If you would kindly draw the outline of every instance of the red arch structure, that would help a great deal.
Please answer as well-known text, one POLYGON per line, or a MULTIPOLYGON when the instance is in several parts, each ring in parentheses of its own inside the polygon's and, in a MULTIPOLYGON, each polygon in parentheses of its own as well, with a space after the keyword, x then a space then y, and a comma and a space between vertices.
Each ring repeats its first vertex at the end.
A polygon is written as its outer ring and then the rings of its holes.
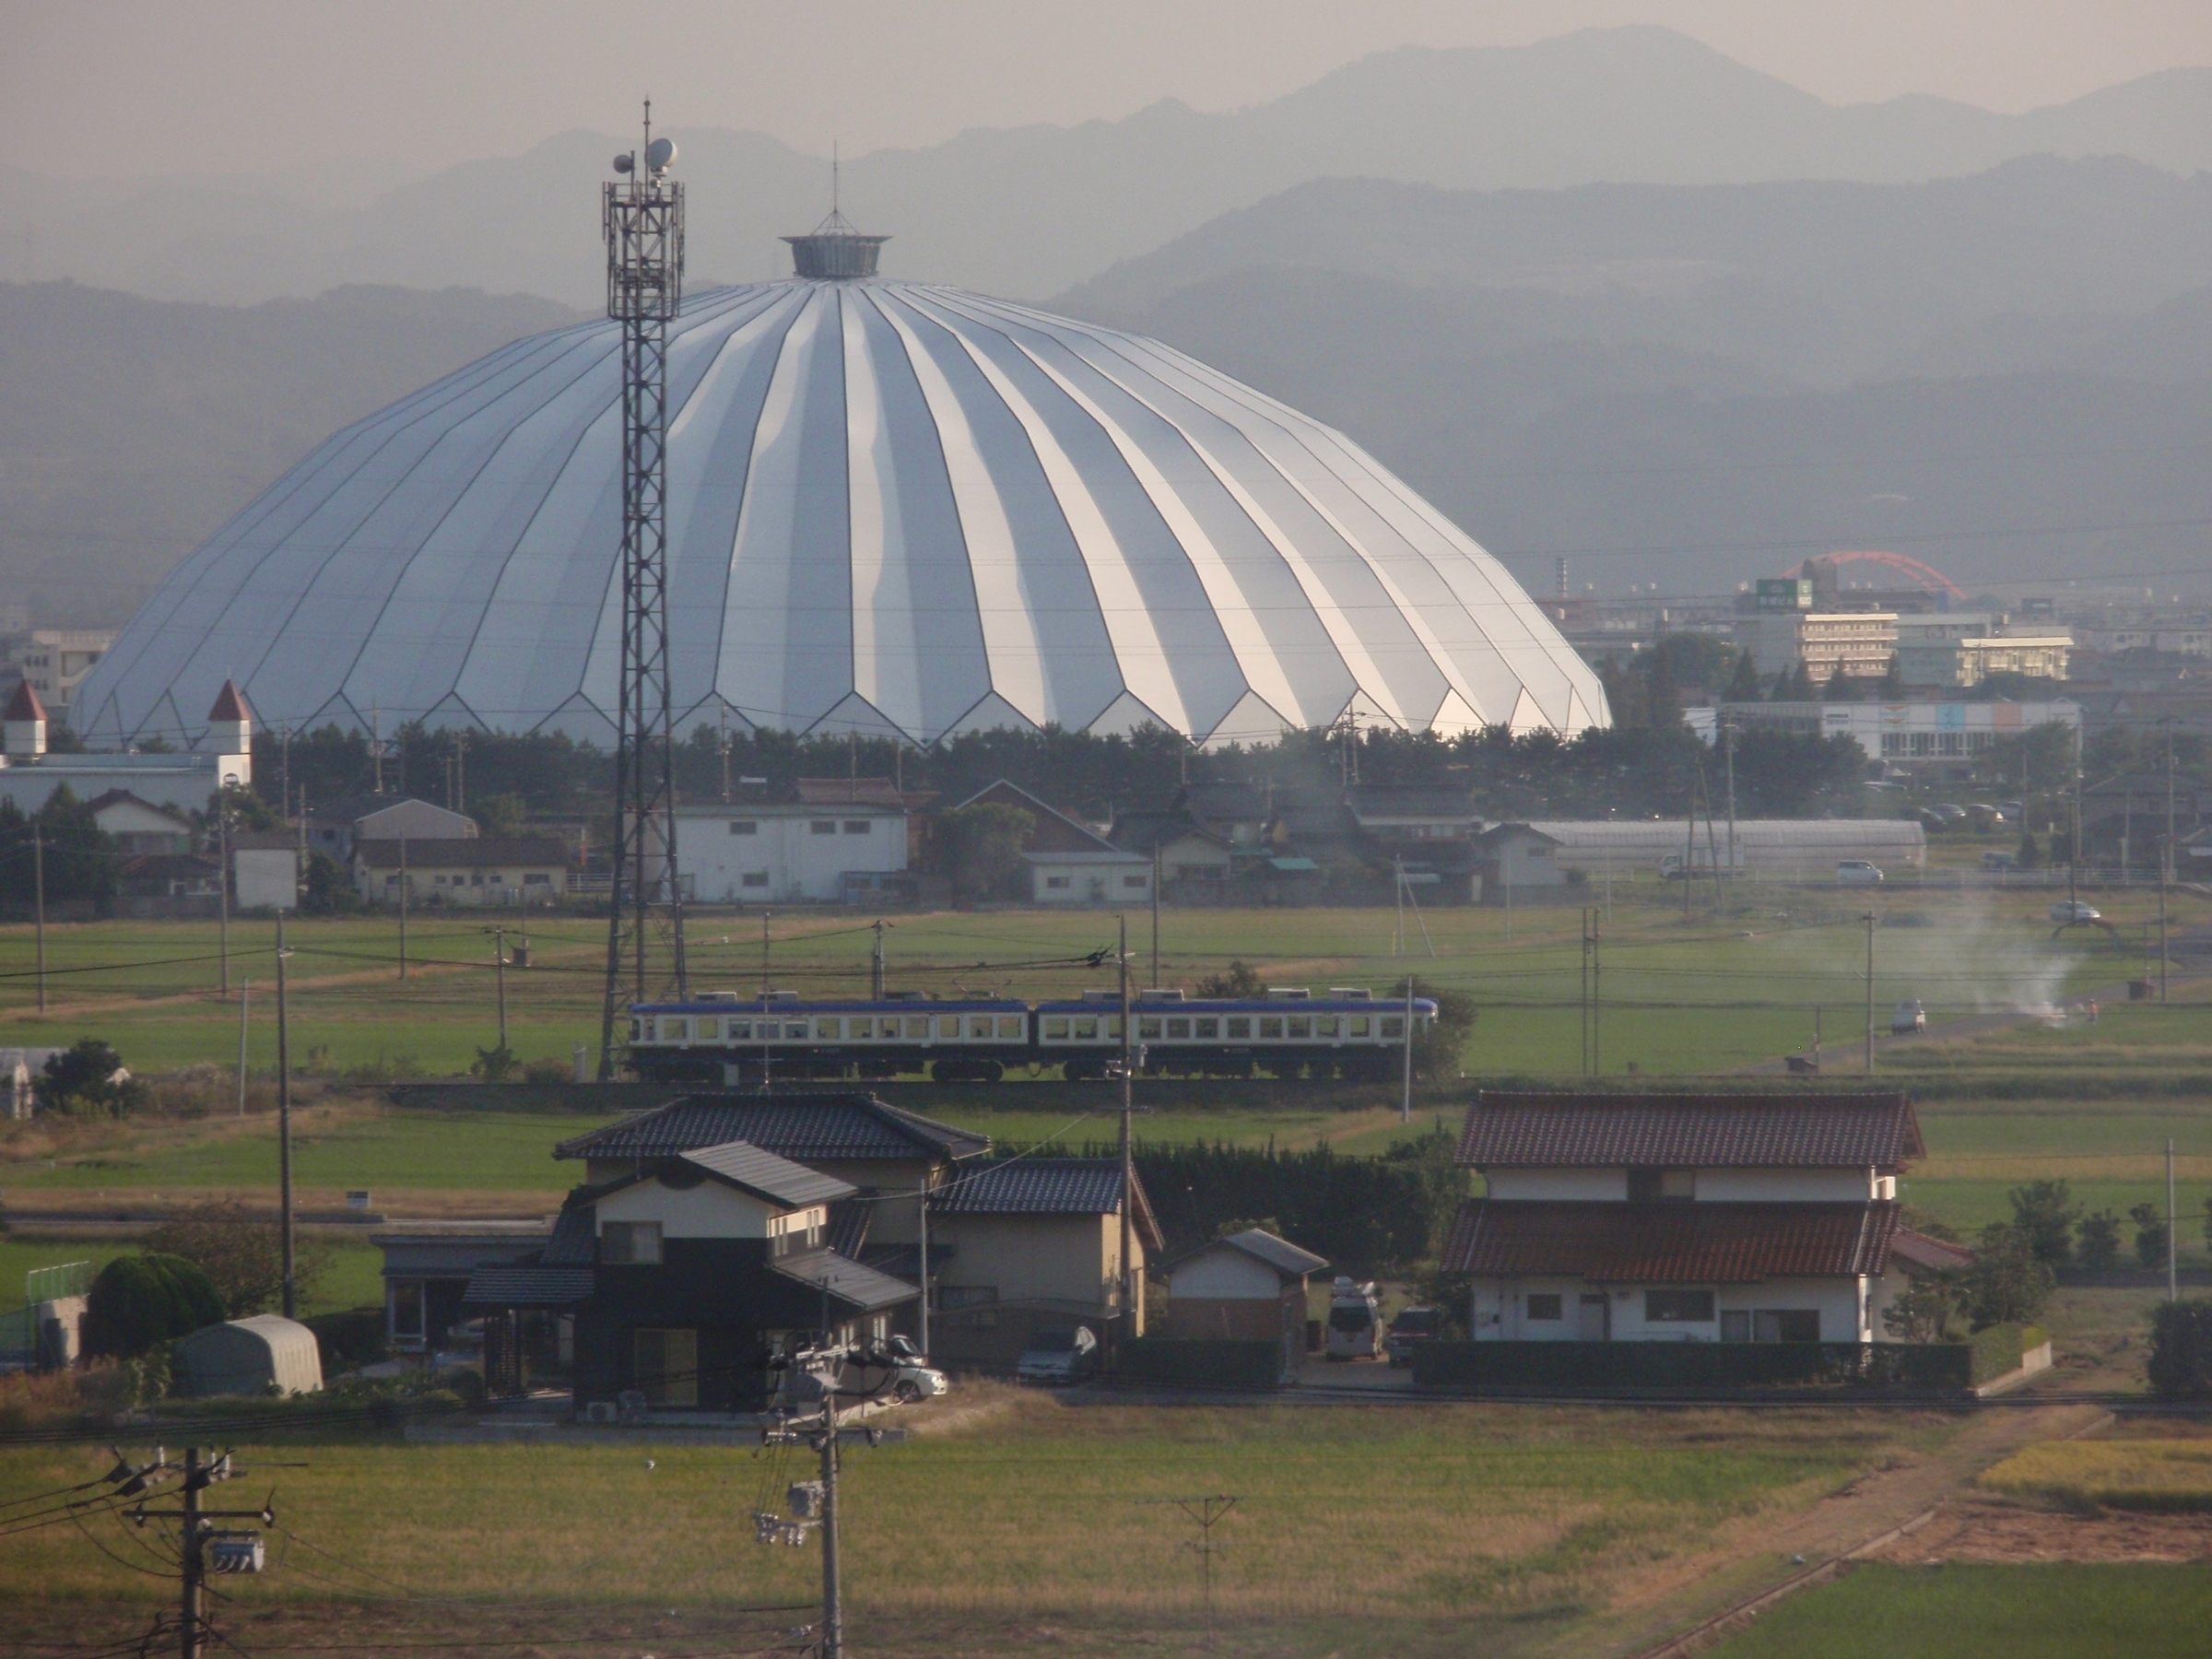
MULTIPOLYGON (((1902 573, 1917 582, 1940 587, 1955 599, 1964 600, 1968 595, 1954 582, 1926 563, 1911 556, 1890 551, 1876 550, 1834 551, 1818 557, 1835 564, 1873 562, 1902 573)), ((1796 575, 1801 571, 1792 571, 1787 574, 1796 575)))

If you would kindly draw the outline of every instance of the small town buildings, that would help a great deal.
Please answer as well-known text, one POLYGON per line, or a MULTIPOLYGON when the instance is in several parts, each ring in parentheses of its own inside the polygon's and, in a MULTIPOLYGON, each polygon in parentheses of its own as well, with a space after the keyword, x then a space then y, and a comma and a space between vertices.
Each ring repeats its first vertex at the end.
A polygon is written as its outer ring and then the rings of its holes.
POLYGON ((1756 668, 1763 675, 1791 674, 1802 665, 1815 688, 1823 687, 1838 674, 1862 680, 1879 680, 1887 674, 1897 649, 1899 617, 1893 612, 1818 611, 1794 606, 1764 607, 1742 618, 1736 626, 1737 641, 1750 653, 1756 668))
POLYGON ((115 841, 118 853, 127 857, 191 853, 195 831, 192 820, 181 812, 151 805, 125 789, 112 789, 86 803, 100 830, 115 841))
POLYGON ((215 859, 184 853, 140 855, 121 860, 117 867, 115 907, 117 915, 137 919, 213 918, 218 913, 223 893, 220 864, 215 859))
POLYGON ((1480 830, 1482 821, 1468 790, 1453 786, 1396 785, 1365 785, 1354 783, 1344 790, 1344 802, 1359 830, 1385 850, 1432 851, 1436 842, 1465 842, 1480 830))
POLYGON ((1149 905, 1152 898, 1153 861, 1149 853, 1130 852, 1003 778, 959 803, 956 810, 985 804, 1003 805, 1029 814, 1034 826, 1021 858, 1029 876, 1030 901, 1039 905, 1067 906, 1149 905))
POLYGON ((1476 900, 1496 904, 1510 902, 1512 896, 1524 895, 1533 900, 1544 898, 1548 890, 1568 886, 1570 866, 1558 857, 1564 842, 1547 829, 1526 823, 1503 823, 1488 827, 1476 839, 1475 888, 1468 897, 1476 900))
MULTIPOLYGON (((947 1252, 938 1274, 932 1356, 948 1362, 1012 1364, 1036 1328, 1089 1324, 1102 1339, 1118 1327, 1121 1311, 1123 1174, 1116 1160, 1023 1158, 965 1171, 937 1189, 931 1201, 932 1246, 947 1252)), ((1132 1269, 1137 1293, 1128 1335, 1143 1335, 1145 1262, 1165 1246, 1141 1181, 1131 1196, 1132 1269)))
POLYGON ((1475 1341, 1674 1341, 1866 1343, 1877 1339, 1901 1224, 1895 1189, 1900 1170, 1924 1152, 1912 1102, 1901 1094, 1636 1095, 1484 1092, 1470 1105, 1457 1159, 1485 1177, 1488 1195, 1464 1203, 1444 1250, 1443 1267, 1467 1279, 1470 1330, 1475 1341))
POLYGON ((56 724, 67 724, 77 687, 114 642, 113 630, 38 629, 30 630, 16 641, 9 664, 21 684, 30 688, 53 713, 56 724))
POLYGON ((320 1392, 324 1383, 318 1341, 310 1327, 277 1314, 261 1314, 206 1326, 176 1340, 171 1350, 179 1392, 185 1396, 295 1394, 320 1392))
POLYGON ((2081 704, 2067 697, 2042 701, 1949 701, 1913 697, 1894 702, 1723 702, 1714 711, 1692 711, 1692 725, 1709 745, 1718 741, 1719 727, 1732 724, 1742 730, 1781 730, 1806 735, 1849 736, 1870 760, 1881 762, 1887 771, 1915 775, 1965 774, 2001 738, 2017 737, 2045 724, 2059 724, 2079 731, 2084 724, 2081 704))
POLYGON ((382 841, 441 841, 474 839, 481 832, 475 818, 411 796, 361 794, 329 803, 311 805, 305 815, 306 852, 324 853, 343 868, 350 867, 358 843, 382 841))
POLYGON ((489 838, 480 837, 448 840, 365 840, 355 842, 352 858, 352 881, 365 903, 395 908, 404 878, 410 905, 491 908, 559 903, 568 893, 570 854, 563 842, 547 838, 489 838))
POLYGON ((1750 877, 1832 878, 1841 859, 1869 859, 1884 869, 1921 868, 1926 858, 1926 833, 1920 822, 1888 818, 1738 819, 1732 832, 1725 819, 1717 818, 1711 830, 1701 818, 1693 829, 1683 818, 1670 819, 1537 820, 1524 827, 1554 842, 1547 860, 1562 877, 1575 871, 1602 889, 1606 879, 1652 876, 1686 867, 1697 872, 1733 868, 1750 877))
POLYGON ((780 794, 750 789, 728 804, 680 806, 677 811, 679 866, 691 899, 710 903, 842 902, 853 878, 894 877, 910 869, 910 809, 905 796, 886 780, 867 779, 839 787, 835 781, 810 780, 780 794))
POLYGON ((241 693, 227 680, 204 723, 168 740, 174 746, 165 752, 53 752, 48 746, 48 709, 29 680, 18 685, 0 719, 4 731, 5 764, 0 766, 0 796, 27 814, 38 812, 65 783, 80 801, 90 801, 121 791, 149 806, 181 815, 205 811, 223 786, 247 787, 252 782, 252 713, 241 693))
POLYGON ((1106 839, 1120 851, 1151 859, 1163 886, 1227 883, 1231 876, 1235 848, 1226 837, 1199 827, 1187 812, 1174 810, 1164 812, 1118 812, 1106 839))
POLYGON ((1271 1342, 1279 1345, 1283 1379, 1293 1377, 1305 1349, 1309 1277, 1328 1270, 1327 1261, 1264 1230, 1253 1229, 1220 1237, 1165 1265, 1169 1296, 1164 1335, 1185 1340, 1220 1339, 1271 1342))
POLYGON ((544 1221, 419 1225, 388 1228, 371 1235, 371 1242, 382 1252, 387 1347, 403 1357, 433 1354, 447 1347, 454 1327, 464 1321, 463 1299, 472 1277, 481 1269, 512 1265, 533 1259, 547 1246, 551 1231, 544 1221))

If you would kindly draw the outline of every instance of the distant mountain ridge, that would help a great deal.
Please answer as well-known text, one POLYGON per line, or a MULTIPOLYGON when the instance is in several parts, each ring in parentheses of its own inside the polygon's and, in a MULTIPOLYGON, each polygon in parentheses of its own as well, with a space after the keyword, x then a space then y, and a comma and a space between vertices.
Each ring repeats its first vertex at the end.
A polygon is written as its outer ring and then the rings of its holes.
MULTIPOLYGON (((1925 96, 1839 108, 1664 28, 1583 30, 1524 47, 1452 50, 1408 47, 1363 58, 1296 92, 1248 110, 1214 114, 1166 100, 1117 121, 968 132, 928 148, 880 151, 845 161, 845 206, 870 229, 893 235, 887 272, 1018 297, 1054 293, 1227 214, 1315 179, 1361 177, 1455 189, 1555 189, 1591 183, 1707 184, 1806 179, 1900 182, 1972 174, 2023 155, 2124 156, 2183 175, 2212 168, 2212 69, 2171 69, 2025 114, 2001 114, 1925 96)), ((0 172, 0 213, 35 231, 40 270, 158 297, 236 303, 361 282, 541 293, 579 307, 594 304, 601 279, 593 188, 621 140, 571 131, 512 158, 468 161, 352 208, 320 210, 219 183, 164 185, 75 217, 54 213, 50 182, 0 172)), ((691 268, 701 276, 750 280, 788 269, 778 236, 809 227, 827 206, 827 164, 761 134, 704 128, 677 131, 690 202, 691 268)))

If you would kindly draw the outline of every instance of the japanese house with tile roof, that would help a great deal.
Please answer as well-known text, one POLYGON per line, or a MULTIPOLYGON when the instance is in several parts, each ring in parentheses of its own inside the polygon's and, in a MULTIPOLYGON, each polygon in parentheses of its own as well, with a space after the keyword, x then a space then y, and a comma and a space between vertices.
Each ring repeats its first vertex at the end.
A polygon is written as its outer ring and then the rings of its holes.
POLYGON ((1458 1161, 1484 1175, 1487 1195, 1465 1202, 1446 1244, 1444 1268, 1467 1279, 1471 1335, 1479 1340, 1672 1340, 1868 1342, 1881 1337, 1880 1312, 1926 1252, 1900 1224, 1897 1176, 1924 1150, 1912 1102, 1901 1094, 1626 1095, 1482 1092, 1468 1109, 1458 1161))

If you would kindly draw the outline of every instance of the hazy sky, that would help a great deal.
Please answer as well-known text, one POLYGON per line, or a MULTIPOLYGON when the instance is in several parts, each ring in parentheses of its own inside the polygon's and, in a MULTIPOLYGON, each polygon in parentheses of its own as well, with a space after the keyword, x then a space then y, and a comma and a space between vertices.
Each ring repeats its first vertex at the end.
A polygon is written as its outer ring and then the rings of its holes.
POLYGON ((965 128, 1118 117, 1167 96, 1214 111, 1269 100, 1368 53, 1409 43, 1452 46, 1518 44, 1594 25, 1665 23, 1752 65, 1840 103, 1924 91, 2009 112, 2052 102, 2166 66, 2212 64, 2212 4, 2205 0, 665 0, 619 6, 580 0, 0 0, 0 164, 102 176, 312 168, 351 159, 390 160, 423 171, 452 160, 514 152, 567 127, 621 130, 648 89, 668 126, 757 127, 812 150, 930 144, 965 128))

